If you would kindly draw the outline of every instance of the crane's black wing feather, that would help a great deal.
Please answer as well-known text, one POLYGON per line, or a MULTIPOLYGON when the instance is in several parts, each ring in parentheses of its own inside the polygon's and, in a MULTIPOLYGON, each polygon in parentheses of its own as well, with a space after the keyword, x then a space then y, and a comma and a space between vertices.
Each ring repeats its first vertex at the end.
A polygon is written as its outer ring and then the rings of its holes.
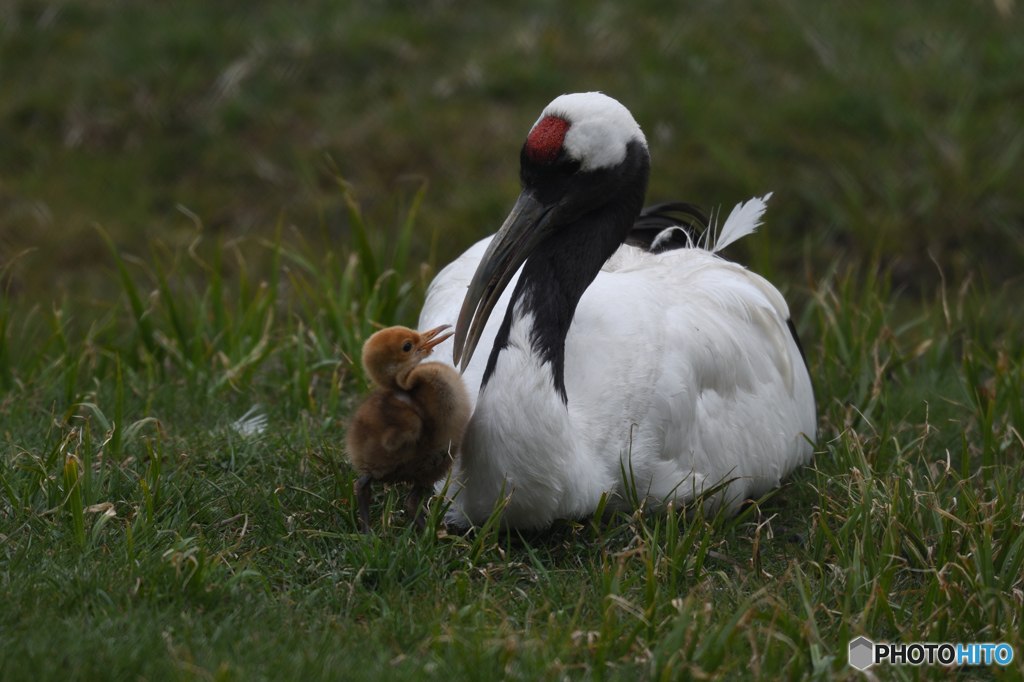
POLYGON ((676 201, 656 204, 642 208, 626 241, 627 244, 655 253, 681 248, 691 247, 697 243, 697 239, 708 226, 708 217, 701 208, 689 202, 676 201), (658 235, 671 226, 679 228, 673 231, 654 248, 653 244, 658 235))

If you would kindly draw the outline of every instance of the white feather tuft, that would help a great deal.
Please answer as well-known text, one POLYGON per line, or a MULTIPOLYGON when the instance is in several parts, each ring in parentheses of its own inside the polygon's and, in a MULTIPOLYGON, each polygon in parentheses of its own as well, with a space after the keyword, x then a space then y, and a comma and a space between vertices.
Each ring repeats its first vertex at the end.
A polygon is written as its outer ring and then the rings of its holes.
POLYGON ((770 192, 761 198, 753 198, 744 203, 737 204, 731 212, 712 248, 710 249, 712 253, 717 253, 730 244, 743 237, 754 232, 761 223, 761 219, 766 209, 766 203, 773 194, 770 192))
POLYGON ((260 435, 266 428, 268 420, 267 415, 259 413, 261 405, 257 404, 251 407, 243 416, 230 424, 230 429, 242 436, 247 438, 260 435))
POLYGON ((683 231, 686 235, 689 246, 692 247, 692 239, 687 231, 682 226, 671 226, 660 231, 652 242, 650 249, 652 252, 671 239, 674 231, 679 230, 683 231))

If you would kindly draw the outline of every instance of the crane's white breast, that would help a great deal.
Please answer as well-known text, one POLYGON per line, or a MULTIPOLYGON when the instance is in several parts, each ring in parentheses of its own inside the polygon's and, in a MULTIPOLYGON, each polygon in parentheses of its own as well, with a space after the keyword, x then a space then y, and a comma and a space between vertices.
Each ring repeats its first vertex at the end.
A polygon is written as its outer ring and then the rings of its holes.
MULTIPOLYGON (((574 456, 586 460, 564 466, 566 480, 550 481, 561 472, 533 464, 551 444, 550 434, 537 438, 536 451, 502 465, 515 470, 517 486, 529 486, 533 476, 537 486, 558 490, 560 495, 593 497, 594 481, 601 481, 624 507, 626 485, 634 485, 639 493, 663 502, 672 497, 690 499, 705 486, 736 478, 727 491, 731 505, 777 486, 781 478, 809 459, 815 430, 815 407, 809 376, 786 324, 789 313, 782 295, 762 278, 701 249, 681 249, 653 255, 625 245, 616 252, 581 298, 565 343, 565 380, 568 399, 566 430, 572 434, 574 456), (632 481, 622 482, 621 468, 631 471, 632 481)), ((490 239, 480 241, 440 273, 432 284, 419 321, 421 330, 455 322, 467 287, 490 239)), ((484 419, 515 419, 516 428, 526 430, 526 439, 517 439, 517 448, 528 448, 530 421, 551 429, 550 406, 525 394, 524 386, 545 385, 510 377, 503 387, 501 362, 487 390, 517 393, 491 404, 520 405, 519 415, 474 415, 474 423, 484 419)), ((484 369, 515 284, 514 279, 494 310, 464 377, 475 407, 484 369)), ((434 359, 451 364, 451 340, 437 347, 434 359)), ((597 501, 567 499, 561 508, 583 510, 597 501)), ((505 445, 476 438, 473 446, 503 453, 505 445)), ((505 363, 505 371, 525 372, 529 368, 505 363)), ((468 453, 473 458, 489 457, 484 451, 468 453)), ((531 517, 528 525, 544 525, 531 517)))

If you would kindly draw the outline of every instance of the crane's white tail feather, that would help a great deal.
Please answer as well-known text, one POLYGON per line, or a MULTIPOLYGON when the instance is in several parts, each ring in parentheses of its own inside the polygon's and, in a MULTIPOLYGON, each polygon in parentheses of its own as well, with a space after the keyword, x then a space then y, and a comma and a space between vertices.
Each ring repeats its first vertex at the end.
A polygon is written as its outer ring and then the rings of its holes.
POLYGON ((659 232, 651 244, 650 251, 653 252, 663 244, 669 241, 672 237, 674 232, 678 230, 683 233, 687 241, 688 248, 693 248, 693 240, 691 234, 684 228, 680 226, 667 227, 659 232))
POLYGON ((761 223, 761 219, 766 209, 766 203, 773 194, 770 192, 761 198, 753 198, 744 203, 742 202, 736 205, 729 215, 718 236, 714 241, 714 245, 710 249, 712 253, 716 253, 723 249, 730 244, 743 237, 754 232, 761 223))

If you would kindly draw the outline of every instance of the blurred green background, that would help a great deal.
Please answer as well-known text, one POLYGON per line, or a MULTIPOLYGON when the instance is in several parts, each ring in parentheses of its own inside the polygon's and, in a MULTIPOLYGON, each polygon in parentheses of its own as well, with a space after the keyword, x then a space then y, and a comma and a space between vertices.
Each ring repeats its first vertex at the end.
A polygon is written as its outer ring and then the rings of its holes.
POLYGON ((770 277, 793 284, 815 278, 833 262, 869 264, 876 256, 891 269, 896 287, 933 294, 940 266, 948 284, 971 275, 996 288, 1024 266, 1024 9, 1011 0, 824 3, 808 0, 601 3, 532 1, 312 2, 38 2, 6 0, 0 4, 0 266, 30 247, 8 274, 11 295, 26 300, 99 294, 109 285, 110 254, 92 225, 101 224, 122 251, 146 258, 155 239, 180 252, 196 238, 196 215, 205 232, 243 241, 254 254, 279 223, 312 241, 347 242, 347 213, 335 174, 351 183, 376 225, 396 225, 419 182, 431 184, 419 218, 413 256, 425 261, 436 233, 436 262, 442 264, 499 225, 518 191, 518 148, 545 103, 562 92, 602 90, 629 106, 648 136, 654 163, 648 201, 683 199, 726 211, 748 197, 774 191, 764 231, 735 248, 734 255, 770 277))

